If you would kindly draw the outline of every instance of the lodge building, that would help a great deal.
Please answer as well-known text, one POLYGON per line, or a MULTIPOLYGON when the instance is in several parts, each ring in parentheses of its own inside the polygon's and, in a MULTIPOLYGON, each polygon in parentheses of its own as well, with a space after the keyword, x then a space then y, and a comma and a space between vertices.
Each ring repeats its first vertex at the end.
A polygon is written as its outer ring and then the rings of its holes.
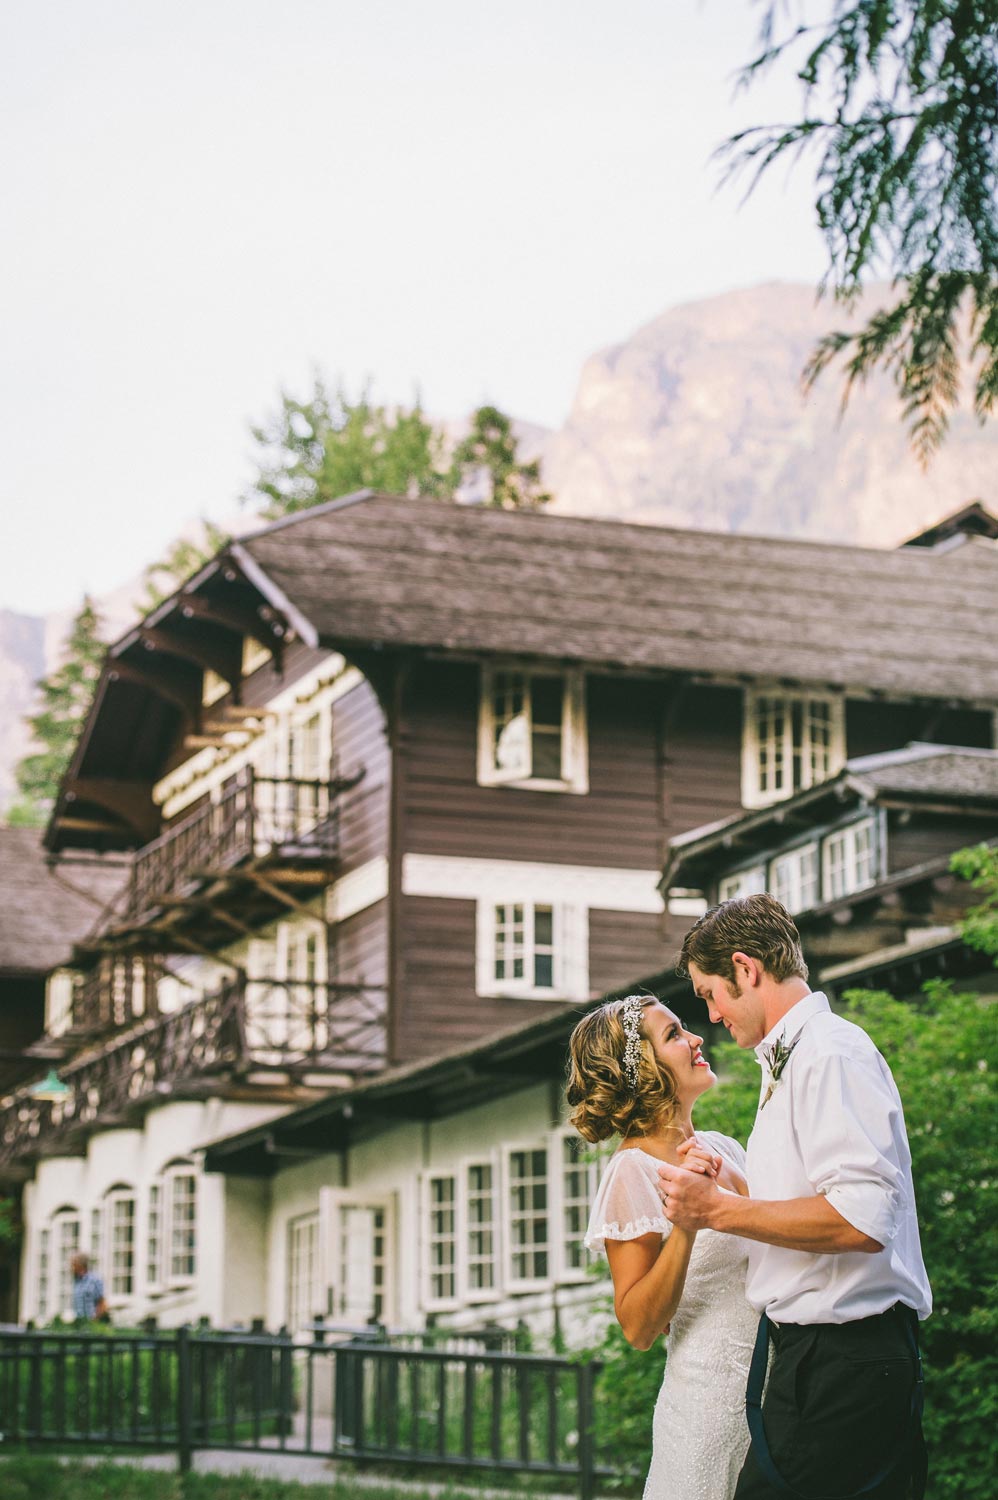
MULTIPOLYGON (((883 887, 905 809, 890 802, 875 766, 935 762, 952 795, 933 858, 995 833, 994 757, 998 685, 998 556, 975 515, 972 545, 954 548, 953 537, 885 552, 498 511, 365 493, 288 518, 230 545, 111 649, 45 837, 46 857, 64 872, 118 869, 121 892, 51 972, 35 1045, 59 1075, 49 1090, 20 1079, 0 1104, 0 1175, 20 1188, 26 1229, 18 1315, 43 1322, 66 1311, 68 1252, 80 1246, 100 1265, 116 1320, 306 1323, 320 1313, 347 1322, 501 1317, 588 1289, 580 1236, 596 1173, 566 1125, 561 1086, 565 1037, 581 1007, 642 979, 669 993, 672 954, 705 894, 761 879, 814 916, 822 963, 905 943, 907 927, 855 924, 868 938, 835 948, 846 868, 883 887), (797 854, 820 815, 822 853, 797 854), (977 766, 979 797, 953 767, 977 766), (815 858, 829 887, 811 890, 815 858)), ((961 897, 944 900, 952 941, 961 897)))

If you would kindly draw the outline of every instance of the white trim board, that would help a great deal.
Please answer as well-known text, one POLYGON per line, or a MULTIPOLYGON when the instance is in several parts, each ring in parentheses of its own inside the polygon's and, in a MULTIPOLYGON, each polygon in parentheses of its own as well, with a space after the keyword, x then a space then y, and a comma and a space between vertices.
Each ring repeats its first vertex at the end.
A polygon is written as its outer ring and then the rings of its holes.
POLYGON ((405 895, 488 901, 517 900, 581 906, 590 909, 661 914, 664 904, 658 887, 661 871, 432 855, 409 853, 402 858, 402 890, 405 895))
POLYGON ((382 900, 388 897, 388 859, 384 856, 379 856, 340 877, 326 891, 326 920, 332 922, 342 922, 382 900))

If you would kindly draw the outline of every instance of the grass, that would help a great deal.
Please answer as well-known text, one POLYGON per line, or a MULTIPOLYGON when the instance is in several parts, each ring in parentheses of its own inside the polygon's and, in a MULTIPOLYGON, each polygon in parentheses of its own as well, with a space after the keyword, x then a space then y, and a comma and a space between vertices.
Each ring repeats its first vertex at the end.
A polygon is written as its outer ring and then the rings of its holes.
MULTIPOLYGON (((20 1455, 0 1460, 0 1492, 5 1500, 86 1500, 321 1500, 417 1500, 420 1494, 408 1485, 403 1489, 386 1482, 385 1486, 360 1488, 341 1478, 319 1485, 258 1478, 248 1474, 192 1473, 185 1475, 108 1462, 87 1465, 31 1455, 20 1455)), ((450 1489, 437 1494, 436 1500, 480 1500, 473 1491, 450 1489)))

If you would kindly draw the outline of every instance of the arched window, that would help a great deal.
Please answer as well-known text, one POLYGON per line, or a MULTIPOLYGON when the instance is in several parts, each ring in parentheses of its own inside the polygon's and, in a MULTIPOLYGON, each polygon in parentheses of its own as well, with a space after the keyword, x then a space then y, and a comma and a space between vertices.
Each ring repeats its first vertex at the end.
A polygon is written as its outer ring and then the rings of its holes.
POLYGON ((198 1194, 198 1171, 195 1163, 188 1159, 178 1159, 168 1163, 163 1172, 161 1200, 165 1233, 163 1279, 170 1286, 186 1285, 193 1281, 197 1272, 198 1194))
POLYGON ((51 1242, 54 1272, 52 1282, 55 1293, 55 1299, 50 1309, 50 1316, 72 1317, 74 1310, 72 1260, 80 1251, 80 1212, 75 1206, 63 1205, 52 1215, 51 1226, 52 1231, 51 1242))
POLYGON ((119 1183, 111 1187, 105 1195, 107 1248, 105 1252, 108 1271, 108 1292, 111 1297, 127 1297, 133 1295, 135 1288, 135 1226, 136 1208, 134 1187, 119 1183))

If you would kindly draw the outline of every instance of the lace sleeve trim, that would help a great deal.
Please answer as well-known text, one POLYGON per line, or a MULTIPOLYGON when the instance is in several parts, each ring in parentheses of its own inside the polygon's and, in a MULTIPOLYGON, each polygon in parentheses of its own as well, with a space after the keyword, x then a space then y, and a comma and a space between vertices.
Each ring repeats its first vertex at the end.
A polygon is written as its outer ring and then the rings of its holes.
POLYGON ((656 1232, 665 1235, 672 1229, 671 1222, 662 1215, 644 1216, 628 1221, 622 1225, 616 1221, 604 1223, 598 1230, 592 1229, 586 1234, 584 1243, 588 1249, 602 1249, 605 1240, 624 1241, 634 1239, 648 1233, 656 1232))

